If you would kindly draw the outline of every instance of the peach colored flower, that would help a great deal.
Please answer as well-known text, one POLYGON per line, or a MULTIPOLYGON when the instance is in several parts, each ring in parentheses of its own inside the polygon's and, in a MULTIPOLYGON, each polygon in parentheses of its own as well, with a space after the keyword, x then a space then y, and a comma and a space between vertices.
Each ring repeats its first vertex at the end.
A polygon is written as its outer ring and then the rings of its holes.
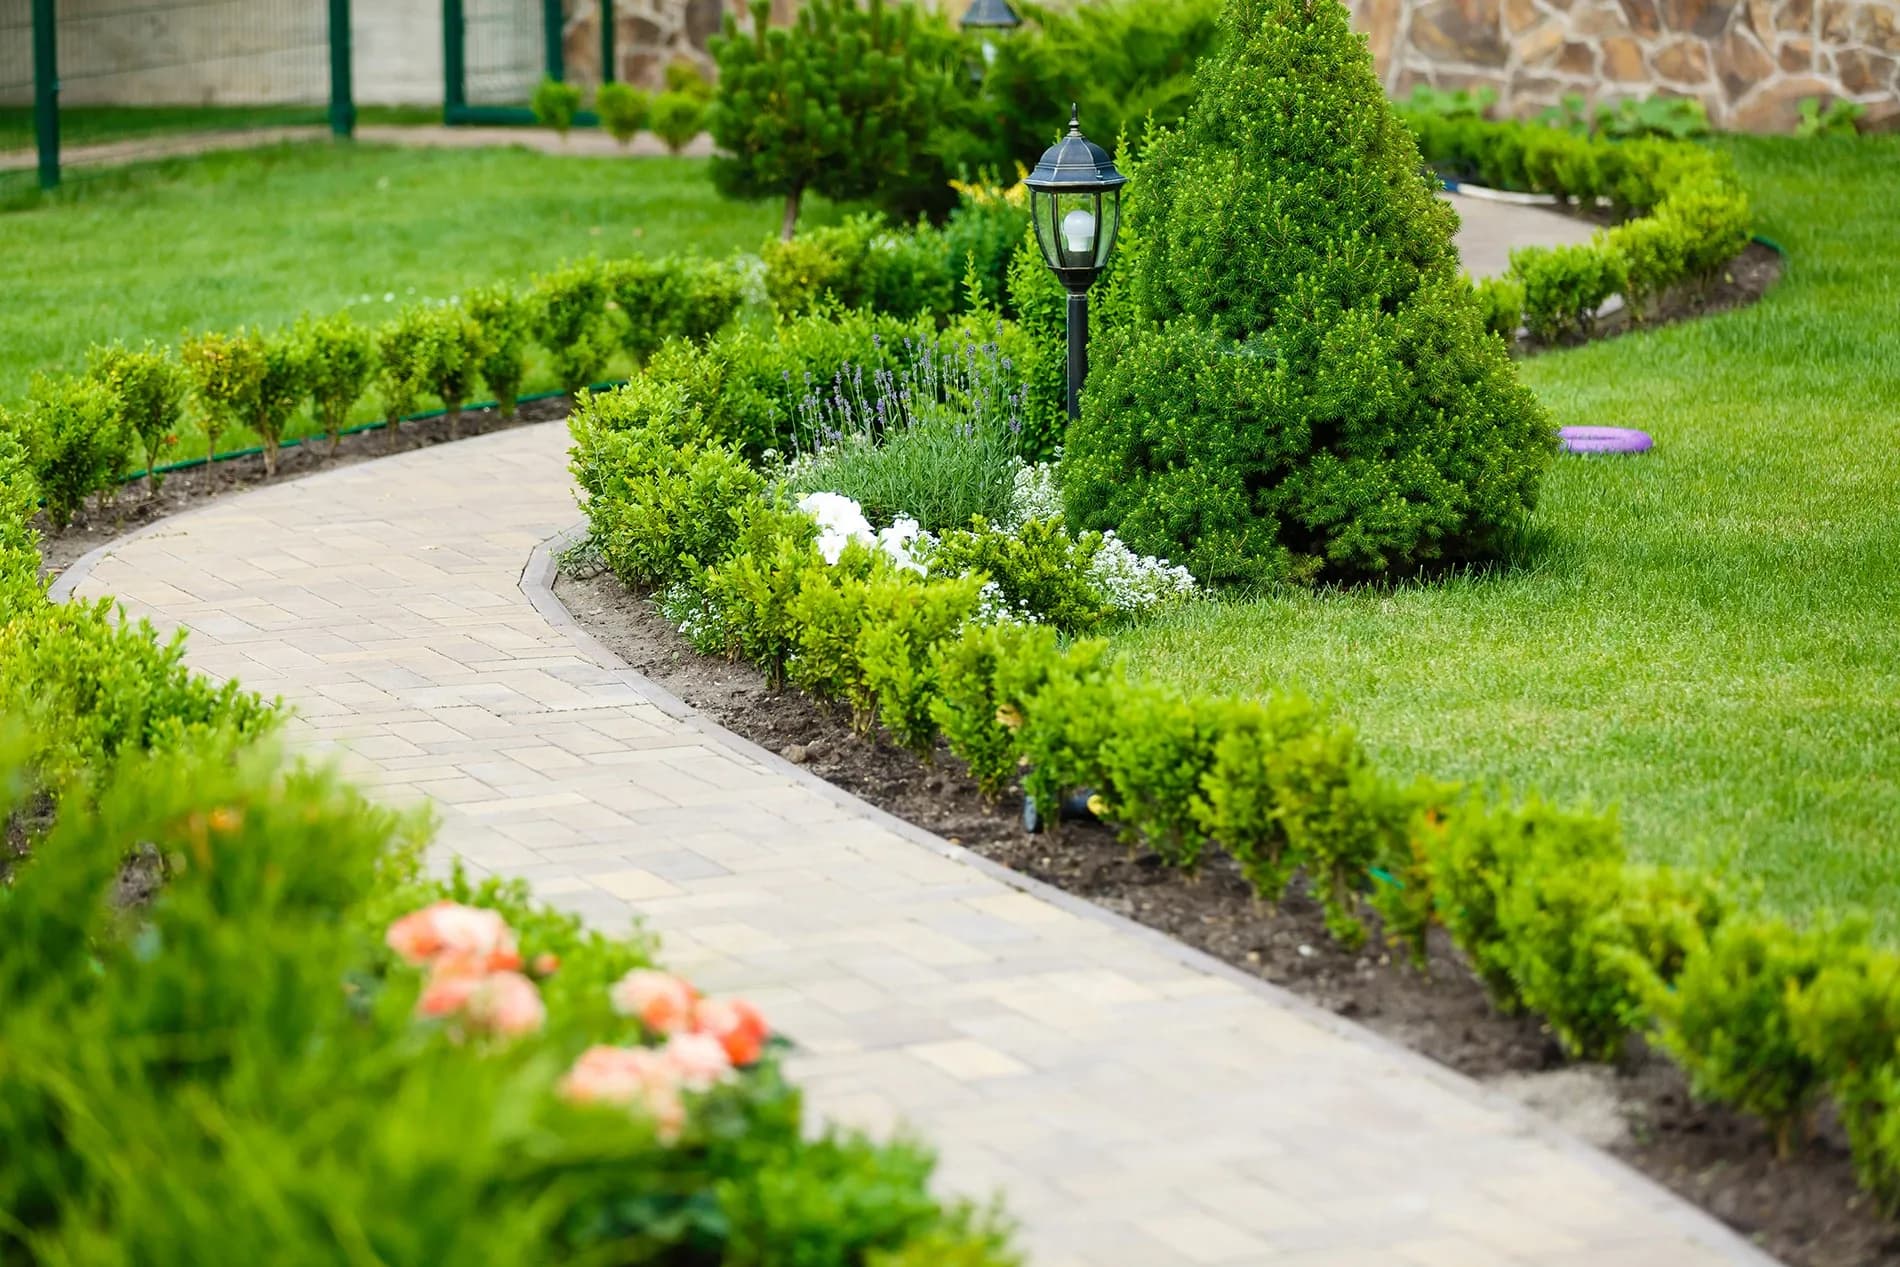
POLYGON ((692 986, 677 976, 650 970, 633 970, 611 988, 612 1005, 622 1014, 638 1017, 647 1027, 658 1033, 669 1034, 690 1026, 697 995, 692 986))
POLYGON ((386 933, 386 943, 411 964, 423 964, 452 958, 457 972, 512 970, 521 965, 513 933, 498 912, 442 901, 397 920, 386 933))
POLYGON ((546 1008, 534 983, 516 971, 495 972, 481 979, 466 1003, 465 1014, 472 1027, 504 1037, 512 1037, 536 1031, 546 1022, 546 1008))
POLYGON ((685 1088, 697 1092, 707 1091, 731 1074, 733 1066, 724 1046, 718 1039, 708 1034, 679 1033, 672 1036, 660 1051, 663 1058, 670 1062, 685 1088))
POLYGON ((769 1027, 756 1007, 742 999, 702 1000, 695 1009, 694 1026, 697 1030, 718 1040, 734 1067, 744 1067, 757 1061, 762 1054, 765 1040, 770 1034, 769 1027))
POLYGON ((559 1085, 560 1094, 573 1103, 617 1105, 640 1108, 654 1120, 660 1139, 668 1144, 677 1140, 684 1127, 686 1113, 680 1072, 674 1063, 655 1049, 596 1046, 585 1051, 559 1085))
POLYGON ((482 976, 457 974, 438 974, 431 979, 418 998, 417 1011, 423 1015, 438 1018, 444 1018, 460 1014, 468 1005, 470 998, 483 981, 482 976))
POLYGON ((560 962, 559 957, 550 952, 543 952, 534 958, 531 969, 534 976, 538 978, 545 978, 553 975, 559 970, 560 962))

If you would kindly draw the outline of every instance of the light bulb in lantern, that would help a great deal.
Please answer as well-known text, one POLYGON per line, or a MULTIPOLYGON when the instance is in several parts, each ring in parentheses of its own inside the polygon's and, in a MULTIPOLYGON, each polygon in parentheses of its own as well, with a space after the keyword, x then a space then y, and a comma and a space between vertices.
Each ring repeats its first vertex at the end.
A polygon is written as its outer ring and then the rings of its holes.
POLYGON ((1079 254, 1089 254, 1093 251, 1096 222, 1092 213, 1083 209, 1076 209, 1065 215, 1062 224, 1063 235, 1069 251, 1079 254))

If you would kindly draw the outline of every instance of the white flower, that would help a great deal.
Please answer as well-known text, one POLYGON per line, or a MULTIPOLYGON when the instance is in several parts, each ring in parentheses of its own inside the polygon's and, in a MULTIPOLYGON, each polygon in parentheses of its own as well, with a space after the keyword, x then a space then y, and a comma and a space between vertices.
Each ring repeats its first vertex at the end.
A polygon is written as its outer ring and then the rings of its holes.
POLYGON ((819 492, 806 495, 797 503, 798 509, 811 516, 821 527, 817 545, 828 565, 836 565, 846 546, 854 541, 872 547, 878 546, 878 540, 860 506, 855 500, 837 493, 819 492))
POLYGON ((1187 567, 1170 565, 1166 559, 1137 555, 1111 531, 1105 533, 1102 545, 1089 566, 1089 578, 1118 613, 1138 613, 1178 599, 1194 596, 1198 587, 1187 567))
POLYGON ((1004 526, 1014 528, 1031 520, 1063 517, 1063 507, 1056 477, 1056 467, 1049 463, 1031 465, 1018 459, 1019 464, 1013 478, 1008 521, 1004 526))
POLYGON ((919 523, 913 517, 898 518, 893 525, 879 532, 878 541, 881 548, 901 568, 923 575, 928 569, 917 556, 921 553, 926 553, 935 540, 928 534, 923 532, 919 523))

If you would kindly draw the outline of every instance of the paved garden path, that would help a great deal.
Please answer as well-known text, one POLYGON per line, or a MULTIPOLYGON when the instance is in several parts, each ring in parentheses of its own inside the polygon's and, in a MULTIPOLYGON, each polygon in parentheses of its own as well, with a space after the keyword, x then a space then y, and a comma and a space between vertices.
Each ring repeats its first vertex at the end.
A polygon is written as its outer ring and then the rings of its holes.
POLYGON ((819 1112, 881 1131, 905 1121, 942 1147, 948 1189, 981 1196, 1000 1190, 1024 1224, 1035 1267, 1253 1267, 1701 1267, 1767 1262, 1705 1216, 1453 1074, 1149 932, 1025 881, 893 820, 692 715, 573 628, 546 593, 548 540, 577 522, 561 426, 544 424, 323 473, 181 515, 91 555, 61 581, 87 595, 118 595, 132 613, 191 630, 190 661, 293 703, 299 745, 345 749, 349 768, 395 797, 429 799, 440 809, 440 848, 480 871, 528 878, 545 897, 612 929, 638 916, 663 935, 667 960, 712 990, 748 993, 801 1045, 795 1068, 819 1112))

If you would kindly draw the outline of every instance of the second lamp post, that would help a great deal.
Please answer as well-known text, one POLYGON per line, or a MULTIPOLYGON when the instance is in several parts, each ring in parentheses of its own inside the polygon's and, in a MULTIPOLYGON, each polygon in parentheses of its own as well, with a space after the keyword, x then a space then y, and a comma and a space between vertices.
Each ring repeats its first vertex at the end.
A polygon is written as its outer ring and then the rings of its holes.
POLYGON ((1116 169, 1110 155, 1080 133, 1078 107, 1073 106, 1068 134, 1045 152, 1034 171, 1027 178, 1037 239, 1047 264, 1068 291, 1068 346, 1067 401, 1069 418, 1079 417, 1079 398, 1087 372, 1088 307, 1087 292, 1104 269, 1114 247, 1119 225, 1119 196, 1128 179, 1116 169))

